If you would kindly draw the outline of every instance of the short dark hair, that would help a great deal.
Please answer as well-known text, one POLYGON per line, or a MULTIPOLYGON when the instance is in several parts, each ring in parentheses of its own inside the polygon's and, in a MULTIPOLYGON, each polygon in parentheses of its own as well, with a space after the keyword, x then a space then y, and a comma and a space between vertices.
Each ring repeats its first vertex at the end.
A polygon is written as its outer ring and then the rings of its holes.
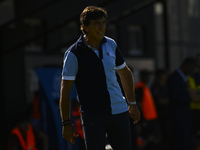
POLYGON ((81 28, 82 32, 86 34, 86 30, 85 32, 84 29, 83 30, 82 25, 90 26, 88 25, 90 25, 90 21, 91 19, 95 20, 99 19, 103 17, 105 17, 106 20, 107 18, 107 11, 101 7, 93 6, 87 6, 83 11, 80 16, 80 20, 81 28))
POLYGON ((193 57, 189 57, 185 59, 181 65, 181 66, 185 66, 190 65, 188 66, 193 66, 197 65, 196 61, 193 57))

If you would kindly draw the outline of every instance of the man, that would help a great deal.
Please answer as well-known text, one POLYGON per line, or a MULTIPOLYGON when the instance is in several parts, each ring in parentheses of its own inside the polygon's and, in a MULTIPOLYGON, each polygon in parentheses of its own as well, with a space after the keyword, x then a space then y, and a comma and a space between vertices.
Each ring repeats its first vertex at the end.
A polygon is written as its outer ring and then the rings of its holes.
POLYGON ((193 112, 193 130, 194 138, 198 141, 197 143, 197 147, 200 147, 200 119, 199 121, 200 115, 200 53, 198 53, 196 58, 197 64, 198 69, 197 72, 195 72, 192 76, 188 77, 188 82, 189 88, 188 88, 192 101, 190 105, 191 108, 193 112))
POLYGON ((188 59, 185 59, 181 66, 173 72, 170 76, 168 80, 168 87, 169 101, 169 105, 170 121, 172 129, 173 139, 175 150, 191 150, 191 134, 192 116, 192 112, 190 108, 190 104, 191 100, 188 90, 187 78, 186 77, 194 72, 196 68, 196 63, 195 59, 191 58, 186 58, 188 59))
POLYGON ((69 48, 65 54, 62 77, 60 102, 60 106, 63 129, 63 137, 70 142, 74 144, 74 136, 77 137, 73 126, 70 121, 70 102, 69 95, 73 82, 75 82, 76 88, 81 106, 82 118, 86 147, 87 150, 104 150, 106 142, 106 135, 110 144, 114 150, 123 150, 121 149, 131 150, 131 140, 128 111, 134 120, 134 124, 138 122, 140 118, 140 113, 136 105, 134 91, 134 86, 132 73, 127 66, 115 41, 105 36, 107 13, 103 8, 92 6, 88 6, 83 11, 80 16, 81 29, 83 33, 76 43, 69 48), (115 69, 117 70, 120 76, 129 106, 127 104, 125 99, 122 95, 121 90, 116 78, 115 69))

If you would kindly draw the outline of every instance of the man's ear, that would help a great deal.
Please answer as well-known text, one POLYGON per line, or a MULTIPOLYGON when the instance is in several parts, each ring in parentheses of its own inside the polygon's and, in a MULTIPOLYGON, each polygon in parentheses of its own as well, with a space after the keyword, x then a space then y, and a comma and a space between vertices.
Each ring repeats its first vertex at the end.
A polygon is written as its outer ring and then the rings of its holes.
POLYGON ((81 28, 87 32, 88 32, 88 27, 85 25, 80 26, 83 27, 81 28))

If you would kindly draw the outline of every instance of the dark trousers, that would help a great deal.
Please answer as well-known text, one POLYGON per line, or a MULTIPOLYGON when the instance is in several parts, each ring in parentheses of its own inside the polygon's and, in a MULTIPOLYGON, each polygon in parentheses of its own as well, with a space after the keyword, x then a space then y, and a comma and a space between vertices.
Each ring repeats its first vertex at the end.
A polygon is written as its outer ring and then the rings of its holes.
POLYGON ((191 150, 191 137, 192 139, 191 132, 191 122, 185 121, 187 120, 183 121, 181 121, 177 120, 179 121, 175 121, 172 123, 173 139, 175 150, 191 150))
POLYGON ((131 150, 132 145, 131 144, 131 135, 129 119, 129 112, 124 112, 126 113, 122 113, 114 115, 101 115, 85 114, 87 113, 82 114, 83 128, 85 136, 86 149, 89 150, 105 150, 105 146, 108 141, 111 146, 112 146, 113 150, 131 150))
POLYGON ((188 108, 178 108, 177 106, 176 110, 172 110, 171 113, 170 119, 171 123, 172 135, 173 139, 173 143, 175 150, 191 150, 191 146, 192 132, 192 111, 188 108))

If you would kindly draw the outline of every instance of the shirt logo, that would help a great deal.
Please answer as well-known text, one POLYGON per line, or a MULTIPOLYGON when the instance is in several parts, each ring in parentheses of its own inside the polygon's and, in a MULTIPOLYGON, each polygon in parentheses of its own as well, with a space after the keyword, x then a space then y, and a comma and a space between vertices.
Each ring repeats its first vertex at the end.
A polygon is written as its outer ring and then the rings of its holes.
POLYGON ((108 57, 110 55, 108 51, 107 53, 108 57))

